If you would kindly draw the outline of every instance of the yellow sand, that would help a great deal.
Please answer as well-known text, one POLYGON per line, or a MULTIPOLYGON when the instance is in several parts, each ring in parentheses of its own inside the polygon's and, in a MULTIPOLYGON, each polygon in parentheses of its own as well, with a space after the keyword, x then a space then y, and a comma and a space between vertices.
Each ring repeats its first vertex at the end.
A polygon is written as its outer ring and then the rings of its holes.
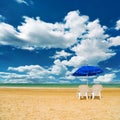
POLYGON ((84 100, 78 100, 76 95, 77 89, 75 88, 39 88, 0 88, 0 120, 120 120, 120 88, 104 88, 102 92, 102 99, 100 100, 96 98, 95 100, 91 100, 91 99, 87 100, 83 99, 84 100))

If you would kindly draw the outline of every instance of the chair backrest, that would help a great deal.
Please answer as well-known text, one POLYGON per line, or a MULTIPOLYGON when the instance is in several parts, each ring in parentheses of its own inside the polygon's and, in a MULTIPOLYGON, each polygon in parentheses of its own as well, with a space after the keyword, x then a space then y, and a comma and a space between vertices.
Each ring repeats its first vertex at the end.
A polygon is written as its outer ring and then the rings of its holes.
POLYGON ((88 85, 80 85, 78 88, 79 91, 82 91, 87 92, 89 89, 88 85))
POLYGON ((103 85, 97 84, 97 85, 93 85, 91 90, 92 92, 93 94, 94 92, 94 96, 99 96, 101 100, 101 91, 103 87, 101 86, 103 85))
POLYGON ((96 90, 101 91, 103 87, 101 86, 103 85, 98 84, 97 85, 93 85, 92 88, 92 90, 96 90))

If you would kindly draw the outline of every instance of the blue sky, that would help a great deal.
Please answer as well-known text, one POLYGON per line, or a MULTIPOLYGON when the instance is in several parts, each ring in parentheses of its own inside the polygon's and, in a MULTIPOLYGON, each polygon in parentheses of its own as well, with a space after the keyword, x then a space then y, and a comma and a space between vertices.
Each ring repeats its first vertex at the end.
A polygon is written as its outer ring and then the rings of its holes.
POLYGON ((76 77, 72 76, 72 73, 77 70, 80 66, 85 65, 91 65, 98 66, 103 69, 104 73, 92 78, 92 82, 115 83, 120 83, 120 62, 120 17, 119 13, 120 9, 120 1, 118 0, 78 0, 71 0, 67 1, 63 0, 5 0, 0 2, 0 83, 76 83, 85 82, 85 78, 76 77))

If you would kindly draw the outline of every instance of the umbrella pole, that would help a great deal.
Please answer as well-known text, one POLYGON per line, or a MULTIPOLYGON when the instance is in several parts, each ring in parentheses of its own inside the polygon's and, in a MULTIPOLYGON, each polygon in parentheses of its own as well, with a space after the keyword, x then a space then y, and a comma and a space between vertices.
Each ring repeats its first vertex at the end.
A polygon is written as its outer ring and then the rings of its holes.
POLYGON ((87 86, 88 84, 88 74, 87 76, 87 86))

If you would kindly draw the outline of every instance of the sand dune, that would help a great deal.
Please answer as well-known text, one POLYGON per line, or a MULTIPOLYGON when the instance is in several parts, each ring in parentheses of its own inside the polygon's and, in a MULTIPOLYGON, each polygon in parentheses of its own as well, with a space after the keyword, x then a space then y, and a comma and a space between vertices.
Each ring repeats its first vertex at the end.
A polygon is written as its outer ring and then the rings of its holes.
POLYGON ((97 99, 93 100, 89 99, 89 100, 82 99, 84 100, 78 100, 76 95, 77 89, 75 88, 33 88, 0 88, 0 120, 120 120, 120 88, 104 88, 102 92, 102 99, 100 100, 97 99))

